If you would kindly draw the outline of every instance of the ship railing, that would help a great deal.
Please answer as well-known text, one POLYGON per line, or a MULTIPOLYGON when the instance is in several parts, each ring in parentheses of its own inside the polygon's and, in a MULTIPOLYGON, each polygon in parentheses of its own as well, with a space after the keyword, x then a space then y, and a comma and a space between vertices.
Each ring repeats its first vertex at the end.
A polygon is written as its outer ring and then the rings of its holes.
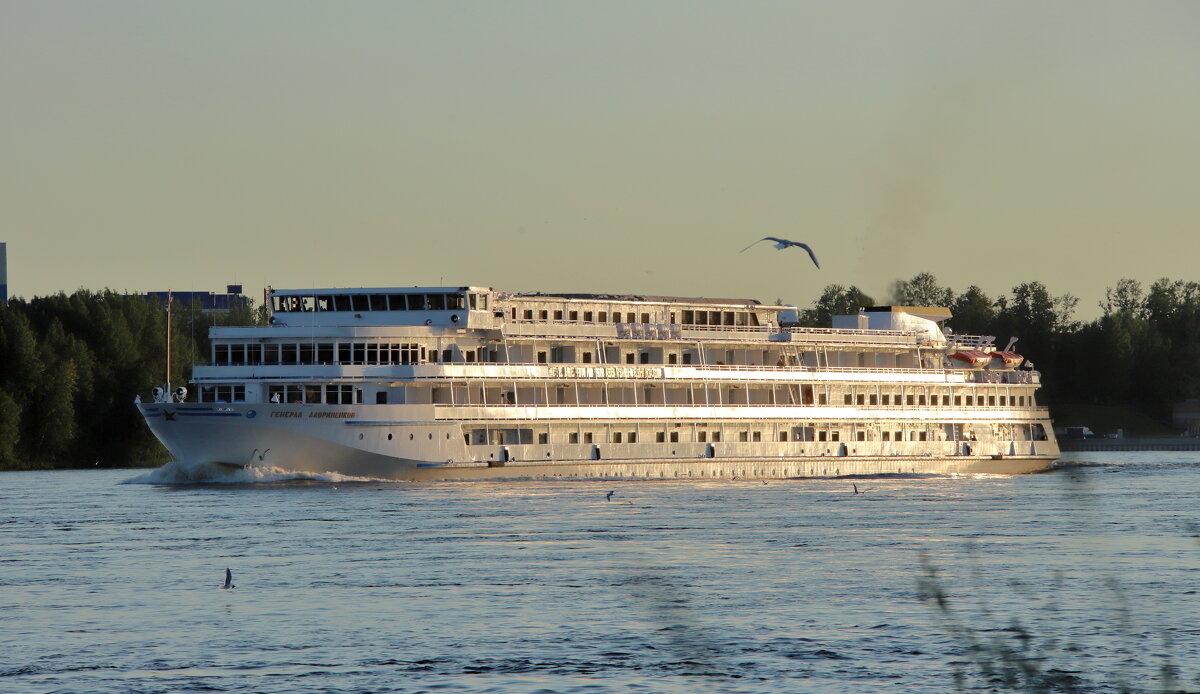
MULTIPOLYGON (((432 403, 435 412, 463 408, 516 410, 531 408, 586 408, 591 409, 608 408, 669 409, 674 413, 680 408, 730 408, 734 409, 793 408, 855 410, 855 414, 846 416, 861 417, 862 410, 896 412, 930 412, 943 414, 979 411, 997 412, 1019 410, 1023 416, 1033 419, 1044 419, 1049 417, 1049 408, 1044 406, 984 405, 941 406, 931 405, 914 406, 821 404, 809 403, 755 403, 735 402, 707 403, 703 402, 687 403, 555 403, 538 400, 514 402, 487 402, 432 403)), ((487 419, 474 415, 471 419, 487 419)), ((448 418, 435 415, 435 419, 448 418)))
POLYGON ((775 337, 784 337, 785 341, 795 336, 846 338, 851 342, 928 342, 927 335, 919 331, 800 327, 717 325, 688 325, 672 323, 631 323, 625 322, 607 323, 559 320, 519 319, 506 319, 501 331, 507 336, 532 336, 569 338, 588 337, 659 340, 701 339, 715 341, 732 341, 754 339, 770 340, 775 337))

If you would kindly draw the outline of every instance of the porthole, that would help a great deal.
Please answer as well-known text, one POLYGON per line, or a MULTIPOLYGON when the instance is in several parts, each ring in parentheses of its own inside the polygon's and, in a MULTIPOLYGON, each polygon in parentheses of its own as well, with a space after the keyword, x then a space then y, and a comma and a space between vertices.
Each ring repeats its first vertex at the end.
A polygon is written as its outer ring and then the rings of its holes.
POLYGON ((410 440, 413 440, 414 438, 414 434, 410 433, 410 440))
POLYGON ((387 436, 387 437, 389 441, 393 439, 393 434, 389 433, 387 436))
POLYGON ((364 434, 363 433, 359 433, 358 435, 358 439, 361 440, 364 438, 364 434))
POLYGON ((429 433, 428 435, 428 439, 431 440, 432 440, 432 433, 429 433))
POLYGON ((446 433, 445 437, 448 441, 450 438, 450 433, 446 433))

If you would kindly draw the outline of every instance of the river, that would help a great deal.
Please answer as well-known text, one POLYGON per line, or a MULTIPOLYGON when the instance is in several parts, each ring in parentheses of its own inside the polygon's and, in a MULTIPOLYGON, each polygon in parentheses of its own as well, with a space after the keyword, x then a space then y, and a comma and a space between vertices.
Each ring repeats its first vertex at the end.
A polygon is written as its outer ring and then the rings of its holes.
POLYGON ((1007 678, 1080 691, 1200 690, 1200 453, 1196 452, 1068 453, 1060 469, 1037 475, 732 481, 398 483, 264 474, 221 484, 184 480, 172 469, 0 472, 0 692, 759 692, 998 691, 1007 678), (236 589, 219 590, 229 567, 236 589))

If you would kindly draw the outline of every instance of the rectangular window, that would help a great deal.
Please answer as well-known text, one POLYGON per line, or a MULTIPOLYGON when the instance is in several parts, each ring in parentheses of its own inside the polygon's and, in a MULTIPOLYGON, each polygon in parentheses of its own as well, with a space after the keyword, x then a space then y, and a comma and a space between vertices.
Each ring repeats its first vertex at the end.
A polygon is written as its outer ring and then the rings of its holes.
POLYGON ((672 431, 669 436, 670 442, 675 443, 679 441, 679 431, 672 431))
POLYGON ((320 403, 322 387, 319 385, 304 385, 304 402, 310 404, 320 403))
POLYGON ((568 319, 571 321, 578 321, 578 311, 570 311, 568 315, 568 319))
POLYGON ((589 322, 587 323, 593 322, 593 312, 589 311, 585 311, 583 314, 583 318, 584 322, 589 322))
POLYGON ((384 294, 378 294, 374 295, 370 295, 370 310, 375 311, 384 311, 389 310, 388 296, 384 294))
POLYGON ((448 294, 446 297, 446 310, 465 310, 465 295, 461 294, 448 294))
POLYGON ((853 405, 853 398, 852 394, 846 393, 848 394, 844 394, 844 405, 853 405))
POLYGON ((889 441, 890 439, 890 432, 888 431, 883 431, 882 434, 882 440, 885 441, 889 441))
POLYGON ((584 443, 589 443, 587 444, 593 443, 593 432, 584 432, 584 443))
POLYGON ((225 344, 214 345, 214 364, 228 364, 230 360, 229 345, 225 344))
POLYGON ((446 310, 446 295, 442 294, 426 294, 427 310, 436 311, 446 310))
POLYGON ((622 432, 613 432, 612 436, 613 438, 613 443, 622 443, 622 432))
POLYGON ((262 344, 248 344, 246 347, 246 357, 247 363, 254 364, 258 364, 262 363, 262 344))
POLYGON ((554 320, 559 321, 563 320, 563 311, 561 310, 555 310, 554 313, 554 320))
POLYGON ((370 364, 379 364, 379 351, 377 343, 370 343, 366 345, 366 354, 365 363, 370 364))
POLYGON ((336 295, 333 297, 334 309, 336 311, 347 312, 351 310, 351 306, 350 297, 346 295, 336 295))
POLYGON ((310 364, 314 361, 314 345, 311 343, 306 343, 299 345, 299 363, 310 364))
POLYGON ((336 362, 345 364, 352 362, 351 349, 351 343, 338 343, 336 347, 336 362))
POLYGON ((827 432, 823 430, 818 432, 818 441, 826 441, 827 439, 827 432))
POLYGON ((369 300, 368 295, 356 295, 350 295, 351 305, 351 309, 356 312, 369 311, 369 300))
POLYGON ((888 394, 883 394, 882 397, 882 405, 886 406, 890 405, 890 395, 888 394))
POLYGON ((549 319, 549 314, 548 310, 540 310, 539 313, 539 319, 544 321, 549 319))
POLYGON ((921 393, 918 397, 918 404, 922 406, 926 405, 926 399, 925 394, 921 393))
POLYGON ((749 432, 744 430, 739 432, 739 442, 748 442, 749 438, 749 432))
POLYGON ((326 312, 335 310, 333 297, 328 295, 323 295, 315 297, 317 310, 322 312, 326 312))
POLYGON ((276 364, 280 363, 280 345, 276 344, 263 344, 263 363, 268 364, 276 364))
POLYGON ((996 396, 992 395, 988 395, 988 405, 991 406, 995 406, 996 404, 996 396))
POLYGON ((358 365, 364 364, 366 359, 366 345, 363 343, 352 343, 352 350, 353 352, 352 363, 358 365))
POLYGON ((659 431, 656 434, 656 443, 665 443, 665 432, 659 431))
POLYGON ((860 406, 864 405, 864 395, 862 394, 857 394, 856 399, 856 404, 860 406))
POLYGON ((869 404, 872 405, 877 405, 878 403, 878 397, 876 394, 872 393, 870 396, 870 400, 869 404))
POLYGON ((754 431, 751 439, 755 442, 762 442, 762 431, 754 431))
POLYGON ((245 346, 242 344, 231 344, 229 347, 229 359, 231 364, 245 364, 245 346))
POLYGON ((607 323, 607 312, 602 311, 598 313, 598 323, 607 323))
POLYGON ((546 432, 542 432, 538 434, 538 444, 548 444, 549 440, 549 434, 546 432))
POLYGON ((547 352, 543 351, 539 351, 537 354, 537 363, 547 363, 547 352))
POLYGON ((568 435, 568 443, 575 444, 579 443, 579 432, 570 432, 568 435))
POLYGON ((637 432, 628 432, 628 443, 637 443, 637 432))
POLYGON ((914 395, 910 394, 908 394, 905 399, 906 405, 911 406, 915 405, 914 404, 914 395))
POLYGON ((281 347, 281 362, 285 364, 295 364, 298 359, 298 348, 296 344, 283 344, 281 347))
POLYGON ((721 442, 721 431, 713 431, 711 434, 712 442, 721 442))

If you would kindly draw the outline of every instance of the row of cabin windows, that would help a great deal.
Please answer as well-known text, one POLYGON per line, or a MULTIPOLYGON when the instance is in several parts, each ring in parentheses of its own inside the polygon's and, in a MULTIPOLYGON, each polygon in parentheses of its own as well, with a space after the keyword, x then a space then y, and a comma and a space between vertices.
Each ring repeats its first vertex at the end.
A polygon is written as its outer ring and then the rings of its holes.
MULTIPOLYGON (((439 361, 436 349, 427 351, 425 346, 413 344, 371 342, 367 343, 286 343, 214 344, 213 363, 221 365, 264 364, 365 364, 369 365, 412 364, 428 361, 439 361)), ((444 350, 448 355, 452 350, 444 350)))
POLYGON ((363 390, 355 388, 351 385, 292 384, 286 385, 268 385, 268 401, 275 403, 302 404, 362 404, 363 390))
MULTIPOLYGON (((976 406, 1004 407, 1009 406, 1022 407, 1026 405, 1026 396, 1011 396, 990 394, 966 395, 930 394, 928 398, 928 405, 935 406, 976 406)), ((923 393, 902 395, 898 393, 893 394, 885 393, 858 394, 844 393, 843 400, 845 405, 874 406, 880 405, 887 406, 893 405, 922 406, 927 405, 927 396, 923 393)), ((1029 404, 1033 404, 1031 395, 1029 404)))
MULTIPOLYGON (((972 441, 976 438, 967 425, 957 423, 921 428, 909 428, 883 431, 878 432, 878 440, 889 442, 894 441, 927 442, 940 435, 940 440, 959 441, 972 441)), ((467 445, 483 445, 526 444, 533 443, 535 438, 532 430, 481 430, 464 434, 467 445)), ((846 432, 837 428, 819 429, 815 426, 807 426, 782 428, 777 431, 778 442, 840 442, 846 432)), ((650 433, 643 429, 630 431, 567 431, 566 442, 570 444, 615 443, 638 443, 640 434, 650 433)), ((1047 440, 1045 427, 1039 423, 1015 425, 1007 431, 1007 438, 1026 440, 1047 440)), ((740 429, 736 432, 738 442, 761 442, 769 437, 763 430, 740 429)), ((849 430, 853 440, 863 442, 876 440, 875 431, 860 425, 849 430)), ((658 430, 654 432, 655 443, 680 442, 680 430, 658 430)), ((721 430, 696 429, 696 442, 721 442, 721 430)), ((538 444, 550 444, 550 432, 539 432, 535 437, 538 444)))
POLYGON ((238 402, 245 402, 246 393, 244 385, 204 385, 199 388, 198 397, 199 402, 225 403, 238 402))
POLYGON ((484 294, 473 294, 416 293, 412 294, 356 294, 338 295, 272 296, 272 307, 275 312, 329 312, 402 311, 406 310, 421 311, 464 310, 469 303, 472 310, 485 310, 488 306, 488 296, 484 294))
MULTIPOLYGON (((593 311, 563 310, 542 310, 526 309, 520 310, 514 307, 510 314, 512 319, 535 320, 547 320, 577 322, 581 320, 585 323, 637 323, 648 324, 652 322, 650 313, 593 311)), ((747 312, 686 310, 678 313, 674 311, 670 312, 668 322, 674 324, 712 326, 759 326, 757 314, 747 312)))

